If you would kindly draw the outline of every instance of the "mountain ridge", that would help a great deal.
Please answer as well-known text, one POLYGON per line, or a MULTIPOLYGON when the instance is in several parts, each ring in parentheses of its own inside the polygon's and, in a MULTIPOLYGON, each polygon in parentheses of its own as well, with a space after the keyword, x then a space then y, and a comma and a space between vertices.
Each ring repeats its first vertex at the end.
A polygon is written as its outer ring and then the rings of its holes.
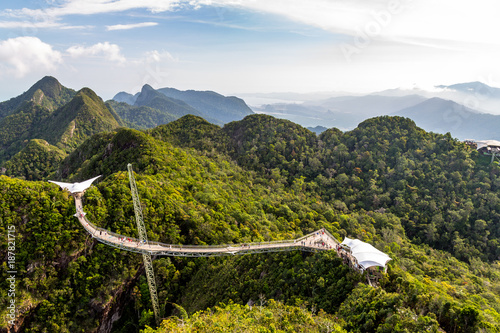
POLYGON ((224 96, 218 93, 211 91, 201 91, 189 90, 183 91, 172 88, 162 88, 157 90, 166 96, 179 99, 185 101, 187 104, 203 113, 207 117, 221 120, 222 123, 226 123, 237 120, 241 120, 248 115, 253 114, 252 110, 247 106, 243 99, 233 96, 224 96))
MULTIPOLYGON (((134 95, 124 92, 117 93, 113 98, 114 101, 127 103, 136 106, 147 106, 159 110, 164 114, 179 118, 187 114, 203 117, 213 123, 220 125, 233 121, 242 119, 247 115, 253 114, 253 112, 246 104, 244 100, 234 96, 225 96, 213 91, 204 91, 188 90, 184 91, 173 88, 165 88, 155 89, 146 84, 142 88, 140 92, 134 95)), ((145 114, 141 114, 142 119, 148 116, 145 114)), ((129 114, 134 111, 123 112, 129 114)), ((156 123, 157 126, 165 123, 156 123)), ((126 109, 122 105, 122 110, 126 109)))
POLYGON ((69 151, 75 148, 87 138, 96 133, 107 131, 120 127, 121 125, 114 112, 108 109, 102 100, 95 92, 88 88, 83 88, 78 91, 73 99, 62 107, 53 112, 39 127, 36 132, 36 135, 52 144, 57 145, 66 150, 69 151))
POLYGON ((76 93, 74 90, 65 87, 60 84, 58 80, 50 76, 46 76, 39 80, 25 92, 18 96, 10 99, 7 101, 0 103, 0 119, 1 119, 13 113, 25 102, 32 101, 36 104, 40 105, 52 111, 68 102, 76 93))
POLYGON ((99 96, 89 88, 83 88, 76 93, 60 85, 54 78, 45 78, 39 81, 24 94, 15 99, 11 99, 9 103, 13 101, 20 104, 7 116, 0 119, 0 165, 22 151, 34 139, 46 140, 51 146, 56 146, 67 153, 75 148, 91 135, 103 131, 108 131, 123 125, 122 121, 112 109, 108 109, 99 96), (48 93, 55 97, 50 104, 40 102, 40 91, 44 94, 41 89, 48 90, 51 86, 53 91, 48 93), (34 99, 23 100, 33 92, 34 99), (67 101, 67 92, 71 92, 73 97, 67 101), (58 104, 63 104, 56 109, 50 109, 58 104))

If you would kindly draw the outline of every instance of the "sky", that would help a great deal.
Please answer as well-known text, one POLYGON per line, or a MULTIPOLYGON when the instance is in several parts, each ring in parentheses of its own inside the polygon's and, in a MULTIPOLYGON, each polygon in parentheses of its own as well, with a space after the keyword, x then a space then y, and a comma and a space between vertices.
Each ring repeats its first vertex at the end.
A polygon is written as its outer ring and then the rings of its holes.
POLYGON ((345 91, 361 93, 401 87, 431 88, 435 85, 477 81, 500 87, 500 39, 497 35, 500 29, 497 13, 500 6, 496 0, 439 0, 187 0, 1 0, 0 8, 0 100, 6 100, 22 93, 45 75, 55 76, 64 86, 77 90, 87 86, 107 101, 120 91, 137 93, 145 83, 157 88, 171 87, 183 90, 211 90, 225 94, 276 92, 294 92, 345 91))

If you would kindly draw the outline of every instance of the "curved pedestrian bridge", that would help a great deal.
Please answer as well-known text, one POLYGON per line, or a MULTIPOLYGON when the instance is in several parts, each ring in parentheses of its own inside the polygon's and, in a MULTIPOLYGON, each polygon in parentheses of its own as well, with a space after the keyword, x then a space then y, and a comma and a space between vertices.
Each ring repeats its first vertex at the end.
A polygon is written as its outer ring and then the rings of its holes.
POLYGON ((138 239, 124 235, 117 234, 96 226, 87 219, 83 209, 81 197, 84 191, 72 193, 75 199, 76 213, 75 215, 80 223, 92 236, 102 243, 124 250, 139 253, 144 253, 153 255, 172 256, 201 257, 229 255, 257 253, 289 251, 298 250, 312 252, 327 250, 336 250, 339 243, 334 236, 327 231, 322 229, 299 238, 292 240, 287 240, 268 242, 245 243, 241 244, 211 245, 190 245, 168 244, 150 241, 142 242, 138 239))

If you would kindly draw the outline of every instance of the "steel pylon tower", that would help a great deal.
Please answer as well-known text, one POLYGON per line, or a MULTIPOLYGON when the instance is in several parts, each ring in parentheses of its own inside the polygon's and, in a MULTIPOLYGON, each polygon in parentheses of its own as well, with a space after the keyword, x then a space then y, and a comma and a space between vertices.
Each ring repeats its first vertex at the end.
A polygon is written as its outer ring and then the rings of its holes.
MULTIPOLYGON (((139 198, 136 184, 134 174, 132 169, 132 165, 129 163, 127 166, 134 207, 140 243, 148 244, 146 229, 144 224, 141 204, 139 198)), ((160 315, 158 298, 154 272, 152 261, 151 254, 143 253, 143 258, 147 279, 152 303, 155 317, 157 325, 159 323, 160 315)))

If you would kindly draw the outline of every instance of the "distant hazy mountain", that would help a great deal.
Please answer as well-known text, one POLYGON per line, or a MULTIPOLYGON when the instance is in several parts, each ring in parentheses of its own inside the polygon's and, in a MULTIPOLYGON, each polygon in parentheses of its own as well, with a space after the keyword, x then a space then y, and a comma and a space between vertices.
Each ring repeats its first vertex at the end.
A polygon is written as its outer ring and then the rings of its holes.
MULTIPOLYGON (((134 95, 122 92, 116 95, 113 100, 107 102, 108 107, 112 108, 124 121, 128 127, 139 129, 153 128, 160 125, 165 124, 178 119, 183 116, 189 114, 202 116, 201 112, 192 107, 182 100, 168 97, 146 84, 142 87, 141 92, 134 95)), ((212 119, 206 119, 218 124, 221 122, 212 119)))
POLYGON ((483 112, 495 114, 500 114, 500 89, 488 85, 481 82, 469 82, 450 85, 439 85, 430 90, 426 90, 418 88, 410 89, 402 89, 398 88, 381 91, 373 94, 388 96, 405 96, 413 94, 417 94, 429 98, 438 97, 443 99, 455 101, 456 103, 468 106, 470 108, 483 112))
POLYGON ((398 96, 390 97, 392 96, 367 95, 365 96, 359 96, 337 97, 331 98, 325 101, 321 102, 320 106, 326 108, 335 114, 340 119, 345 122, 344 126, 351 127, 357 126, 362 120, 369 118, 382 115, 387 115, 394 112, 417 104, 425 100, 426 98, 418 95, 398 96))
POLYGON ((474 82, 462 83, 450 85, 440 85, 436 88, 444 88, 464 93, 477 95, 478 96, 485 96, 491 98, 500 98, 500 88, 495 88, 481 82, 474 82))
POLYGON ((319 101, 310 101, 302 104, 294 103, 281 103, 266 105, 253 109, 257 112, 263 113, 290 120, 305 126, 313 127, 319 125, 329 127, 336 127, 344 130, 356 127, 359 123, 368 118, 383 115, 387 115, 407 107, 415 105, 425 100, 426 98, 418 95, 398 96, 389 96, 368 95, 364 96, 341 96, 319 101))
POLYGON ((361 96, 362 94, 346 92, 333 91, 329 92, 318 92, 304 93, 284 92, 262 93, 247 93, 237 94, 241 97, 246 101, 246 103, 252 107, 256 107, 261 106, 264 104, 285 103, 296 103, 311 102, 323 100, 334 97, 345 96, 361 96))
POLYGON ((326 109, 320 106, 299 104, 295 103, 278 103, 274 104, 265 104, 258 107, 253 107, 253 109, 256 113, 260 113, 275 116, 273 117, 289 120, 306 127, 314 127, 320 124, 327 127, 333 127, 338 125, 335 121, 335 117, 326 109))
POLYGON ((452 136, 461 139, 500 139, 500 133, 498 129, 500 126, 500 115, 494 115, 485 113, 481 113, 476 110, 471 109, 452 101, 439 98, 431 98, 421 103, 394 113, 394 114, 410 118, 415 121, 418 126, 426 130, 441 133, 445 133, 450 132, 452 136))
POLYGON ((404 108, 415 105, 425 100, 426 98, 418 95, 396 96, 365 95, 367 96, 350 96, 336 97, 323 101, 320 105, 334 112, 337 111, 355 113, 360 115, 371 116, 380 115, 384 113, 391 113, 404 108))
POLYGON ((327 130, 328 128, 321 126, 318 126, 314 127, 308 127, 306 128, 313 132, 317 134, 318 135, 327 130))
POLYGON ((143 87, 134 104, 136 106, 146 106, 160 110, 168 113, 178 117, 181 117, 188 114, 198 115, 201 116, 199 111, 191 107, 183 101, 176 99, 170 98, 161 93, 154 89, 149 85, 145 84, 143 87))
POLYGON ((168 97, 181 100, 202 113, 206 117, 219 120, 223 123, 244 119, 243 118, 248 115, 253 114, 253 111, 246 105, 245 101, 239 98, 232 96, 227 97, 212 91, 196 91, 192 90, 182 91, 171 88, 163 88, 157 90, 168 97))
MULTIPOLYGON (((477 139, 477 133, 464 124, 460 125, 461 121, 471 119, 479 124, 486 122, 483 128, 489 128, 488 121, 496 122, 497 117, 491 117, 500 113, 500 88, 495 88, 481 82, 470 82, 450 85, 440 85, 428 90, 416 87, 412 89, 389 89, 362 96, 351 94, 343 96, 335 95, 326 99, 305 99, 315 94, 305 94, 301 102, 296 102, 301 94, 256 94, 250 95, 271 98, 290 98, 290 102, 283 101, 265 104, 253 107, 255 112, 267 114, 293 121, 307 127, 321 126, 338 128, 342 130, 348 130, 355 127, 364 120, 372 117, 395 114, 402 114, 403 110, 421 126, 428 130, 443 132, 451 131, 452 134, 462 138, 466 136, 477 139), (427 112, 427 120, 418 114, 424 114, 426 108, 431 108, 433 112, 427 112), (420 104, 430 99, 429 103, 420 104), (446 102, 438 102, 439 98, 446 102), (436 118, 442 119, 437 122, 436 118)), ((489 138, 499 137, 492 129, 481 133, 489 138)))
MULTIPOLYGON (((123 92, 119 93, 112 98, 118 102, 124 102, 136 106, 147 106, 161 111, 161 113, 176 117, 176 119, 188 114, 200 116, 213 123, 220 124, 243 119, 245 116, 253 113, 243 100, 233 96, 227 97, 212 91, 199 91, 191 90, 183 91, 172 88, 163 88, 156 90, 146 84, 139 93, 135 95, 123 92)), ((160 122, 150 127, 154 127, 166 123, 160 122)), ((145 113, 141 118, 148 117, 145 113)), ((160 115, 155 115, 150 118, 155 118, 160 115)))
POLYGON ((140 93, 141 92, 139 92, 134 95, 124 92, 120 92, 114 96, 112 100, 116 101, 117 102, 123 102, 132 105, 134 105, 136 100, 140 93))

